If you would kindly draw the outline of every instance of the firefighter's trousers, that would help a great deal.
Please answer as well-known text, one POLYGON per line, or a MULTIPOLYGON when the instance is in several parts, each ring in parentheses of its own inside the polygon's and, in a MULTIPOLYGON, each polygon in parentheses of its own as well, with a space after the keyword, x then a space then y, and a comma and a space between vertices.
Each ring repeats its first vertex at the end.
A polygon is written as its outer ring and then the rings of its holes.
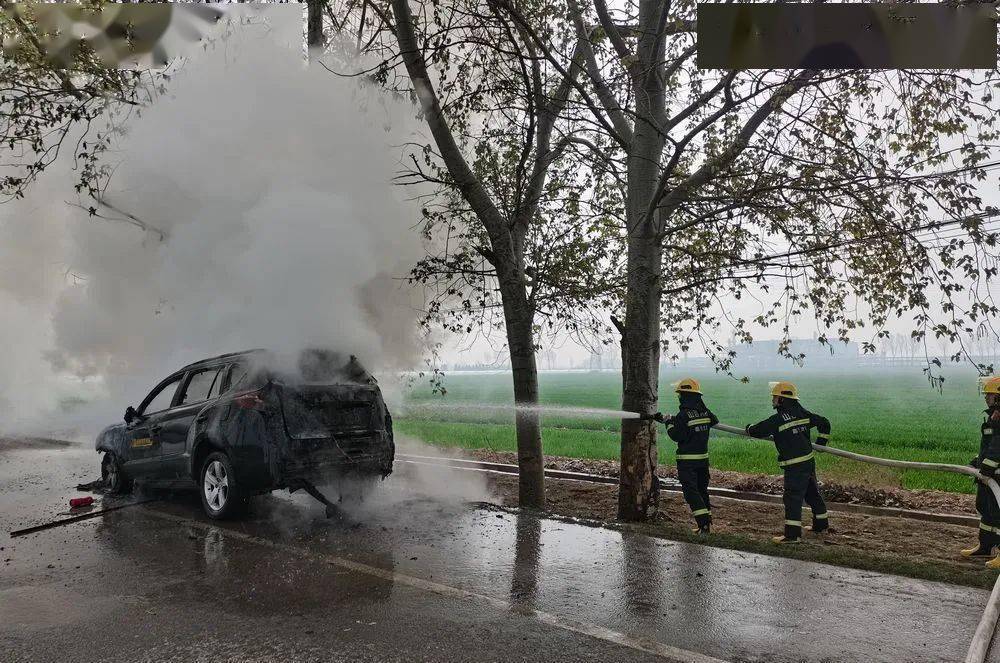
POLYGON ((687 460, 677 459, 677 474, 682 487, 683 496, 700 528, 711 524, 711 511, 709 491, 710 474, 708 460, 687 460))
POLYGON ((784 468, 784 485, 783 500, 785 511, 784 536, 788 538, 799 538, 802 533, 802 512, 803 500, 811 508, 813 515, 813 525, 816 530, 826 529, 828 517, 826 505, 819 491, 815 470, 815 461, 812 459, 784 468))

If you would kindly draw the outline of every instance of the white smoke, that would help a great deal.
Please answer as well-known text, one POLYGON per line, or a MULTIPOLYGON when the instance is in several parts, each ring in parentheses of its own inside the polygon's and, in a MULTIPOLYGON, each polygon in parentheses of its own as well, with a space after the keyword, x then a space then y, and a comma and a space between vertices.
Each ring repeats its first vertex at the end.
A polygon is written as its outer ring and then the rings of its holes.
POLYGON ((118 416, 125 405, 137 403, 157 381, 185 363, 224 352, 260 347, 286 352, 315 344, 357 355, 371 371, 405 367, 418 355, 412 294, 398 279, 420 254, 416 210, 391 183, 404 142, 417 126, 413 108, 317 67, 304 68, 300 50, 285 48, 251 26, 189 61, 169 83, 166 94, 132 120, 109 162, 117 167, 106 197, 110 203, 162 232, 164 238, 130 224, 118 213, 104 208, 99 213, 119 220, 96 219, 65 201, 75 201, 73 172, 50 172, 23 200, 0 207, 0 353, 0 430, 29 429, 48 419, 59 389, 70 392, 81 386, 65 376, 88 377, 112 395, 102 416, 118 416))

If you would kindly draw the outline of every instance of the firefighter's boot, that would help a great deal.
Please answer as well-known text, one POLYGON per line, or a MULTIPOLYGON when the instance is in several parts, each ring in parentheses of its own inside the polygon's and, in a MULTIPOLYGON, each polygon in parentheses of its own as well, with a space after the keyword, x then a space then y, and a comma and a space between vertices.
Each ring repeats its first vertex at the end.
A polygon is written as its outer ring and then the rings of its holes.
POLYGON ((977 545, 971 548, 960 550, 962 556, 973 558, 984 558, 993 557, 993 552, 997 544, 997 536, 991 532, 981 528, 979 531, 979 540, 977 545))
POLYGON ((828 513, 813 514, 813 521, 811 525, 806 527, 807 530, 818 534, 829 529, 828 513))
POLYGON ((785 521, 784 534, 781 536, 772 537, 772 541, 777 544, 781 544, 798 543, 802 541, 801 536, 801 523, 796 521, 785 521))
POLYGON ((712 519, 709 509, 704 509, 694 513, 697 526, 691 530, 697 534, 705 535, 710 533, 712 519))

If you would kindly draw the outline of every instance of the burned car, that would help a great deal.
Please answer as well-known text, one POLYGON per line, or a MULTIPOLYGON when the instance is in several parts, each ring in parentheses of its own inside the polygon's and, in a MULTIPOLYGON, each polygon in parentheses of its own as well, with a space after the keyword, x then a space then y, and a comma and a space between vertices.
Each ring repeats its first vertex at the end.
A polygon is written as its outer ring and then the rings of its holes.
POLYGON ((328 514, 334 507, 314 486, 353 476, 369 479, 386 478, 392 471, 394 456, 392 421, 376 380, 353 358, 322 350, 303 350, 294 363, 262 349, 218 356, 185 366, 156 385, 137 407, 126 408, 124 422, 107 427, 97 437, 96 450, 103 453, 102 476, 110 492, 127 491, 135 480, 145 483, 192 483, 198 487, 205 513, 215 519, 241 514, 251 497, 278 489, 305 490, 328 505, 328 514))

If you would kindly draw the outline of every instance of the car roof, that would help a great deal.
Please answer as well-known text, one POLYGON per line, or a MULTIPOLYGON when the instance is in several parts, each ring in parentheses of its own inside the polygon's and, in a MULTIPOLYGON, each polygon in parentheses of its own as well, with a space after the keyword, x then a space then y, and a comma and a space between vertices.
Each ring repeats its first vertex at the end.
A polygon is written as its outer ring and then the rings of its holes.
POLYGON ((193 368, 212 364, 222 360, 230 359, 258 354, 266 352, 264 349, 254 349, 228 353, 197 361, 182 367, 176 373, 184 372, 193 368))

